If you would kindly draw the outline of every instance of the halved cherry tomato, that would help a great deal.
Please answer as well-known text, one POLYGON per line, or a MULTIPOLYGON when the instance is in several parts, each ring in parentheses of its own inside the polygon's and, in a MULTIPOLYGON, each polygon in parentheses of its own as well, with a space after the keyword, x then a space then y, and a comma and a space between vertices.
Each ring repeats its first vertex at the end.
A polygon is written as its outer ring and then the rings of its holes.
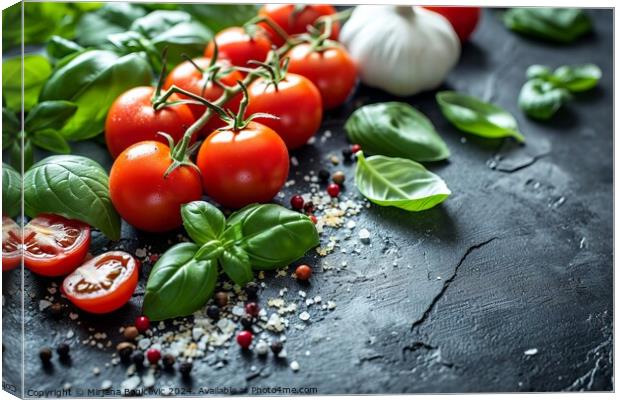
MULTIPOLYGON (((229 60, 232 64, 237 66, 253 68, 257 66, 248 63, 248 61, 254 60, 259 61, 265 61, 271 48, 271 43, 267 36, 267 34, 260 30, 257 31, 255 36, 249 36, 243 28, 239 27, 230 27, 219 32, 214 39, 218 47, 219 58, 229 60)), ((205 49, 205 57, 213 57, 214 45, 211 41, 205 49)))
MULTIPOLYGON (((268 17, 290 35, 300 34, 307 32, 307 27, 314 24, 317 19, 322 16, 335 14, 336 10, 333 6, 320 4, 316 5, 286 4, 265 4, 259 11, 259 15, 268 17)), ((267 31, 272 42, 278 46, 284 45, 284 40, 271 28, 266 23, 261 23, 261 26, 267 31)), ((339 21, 334 21, 332 25, 332 32, 330 36, 331 40, 337 40, 339 35, 340 27, 339 21)))
POLYGON ((440 14, 450 21, 462 44, 471 36, 477 25, 481 14, 481 9, 478 7, 473 7, 425 6, 424 8, 440 14))
POLYGON ((172 163, 169 146, 156 141, 143 141, 129 147, 119 155, 112 166, 109 177, 109 187, 112 203, 123 219, 138 229, 150 232, 161 232, 178 228, 182 222, 180 212, 181 205, 202 198, 202 187, 200 173, 194 168, 184 165, 178 167, 165 178, 164 174, 172 163))
POLYGON ((85 311, 98 314, 111 312, 125 305, 131 298, 137 286, 138 280, 138 261, 130 254, 120 251, 110 251, 87 261, 64 279, 62 286, 64 294, 75 306, 85 311))
POLYGON ((9 217, 2 215, 2 271, 9 271, 19 266, 21 259, 21 229, 17 223, 9 217))
MULTIPOLYGON (((105 136, 107 145, 111 155, 114 159, 124 150, 134 144, 146 140, 155 140, 163 143, 167 143, 166 139, 157 132, 164 132, 170 135, 176 141, 181 139, 184 133, 195 120, 194 115, 186 104, 178 104, 171 106, 167 106, 159 110, 155 111, 152 104, 152 99, 155 89, 151 87, 137 87, 129 90, 120 95, 113 103, 108 113, 105 125, 105 136)), ((180 100, 174 94, 168 101, 180 100)))
POLYGON ((284 184, 287 178, 289 169, 289 156, 285 143, 275 131, 265 125, 255 122, 249 122, 244 129, 237 131, 227 129, 213 132, 202 144, 197 157, 197 163, 202 173, 204 187, 207 194, 223 206, 236 209, 255 202, 268 202, 275 196, 284 184))
POLYGON ((357 79, 355 63, 344 48, 339 46, 330 47, 321 51, 316 51, 308 44, 300 44, 292 49, 288 54, 290 59, 288 71, 294 73, 304 76, 312 81, 320 91, 324 109, 331 109, 341 105, 346 101, 351 94, 355 86, 357 79))
POLYGON ((60 216, 48 214, 41 214, 32 220, 24 227, 23 240, 24 261, 25 267, 37 274, 45 276, 61 276, 69 274, 83 262, 88 252, 90 241, 90 227, 86 224, 76 220, 71 220, 60 216))
POLYGON ((259 112, 265 112, 279 117, 279 119, 265 119, 260 122, 273 129, 284 141, 289 149, 294 149, 302 146, 307 143, 308 139, 316 133, 320 126, 322 115, 322 102, 320 92, 310 80, 300 75, 287 73, 282 81, 278 83, 277 88, 266 79, 260 78, 253 83, 248 89, 249 97, 249 103, 246 113, 248 115, 259 112))
MULTIPOLYGON (((224 93, 224 87, 235 87, 238 81, 243 80, 243 76, 239 71, 233 70, 219 78, 219 82, 223 87, 214 83, 208 79, 208 75, 203 73, 188 61, 185 61, 173 69, 168 76, 164 84, 164 89, 168 89, 174 85, 189 92, 200 96, 210 101, 215 101, 224 93)), ((213 115, 202 130, 203 133, 208 134, 220 127, 225 125, 219 117, 213 115)), ((235 113, 238 111, 239 104, 243 95, 239 94, 227 102, 223 108, 230 109, 235 113)), ((207 106, 200 105, 188 104, 193 114, 195 119, 201 118, 207 106)), ((197 58, 192 60, 201 69, 206 70, 209 66, 210 58, 197 58)), ((230 63, 225 60, 220 60, 216 64, 223 69, 230 67, 230 63)), ((189 97, 179 94, 180 99, 189 97)))

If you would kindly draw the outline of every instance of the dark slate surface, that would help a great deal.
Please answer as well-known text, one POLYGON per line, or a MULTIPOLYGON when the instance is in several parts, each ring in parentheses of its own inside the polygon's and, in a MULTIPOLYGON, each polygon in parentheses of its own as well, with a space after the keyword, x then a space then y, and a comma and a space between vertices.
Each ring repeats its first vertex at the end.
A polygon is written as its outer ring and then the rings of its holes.
MULTIPOLYGON (((288 330, 288 360, 297 359, 302 369, 294 374, 286 364, 244 356, 232 347, 226 367, 217 370, 205 363, 196 363, 192 381, 183 381, 178 374, 165 374, 159 382, 179 387, 230 386, 249 394, 254 386, 317 387, 320 393, 459 392, 593 390, 612 391, 612 136, 612 11, 592 11, 596 32, 570 46, 554 46, 507 33, 499 21, 499 10, 486 10, 481 26, 463 52, 461 61, 444 86, 497 102, 515 114, 528 143, 524 148, 502 141, 485 141, 461 134, 442 118, 430 92, 407 100, 431 118, 453 152, 450 161, 429 166, 446 180, 453 194, 445 204, 423 213, 409 213, 391 208, 372 207, 357 218, 357 226, 371 230, 372 242, 357 256, 335 253, 325 259, 333 265, 348 260, 348 270, 316 272, 309 287, 268 275, 261 300, 274 295, 285 284, 293 294, 300 289, 338 302, 334 312, 312 312, 314 322, 303 331, 288 330), (518 109, 515 101, 527 67, 535 62, 556 65, 595 62, 604 74, 597 90, 578 96, 549 123, 528 121, 518 109), (383 250, 397 247, 399 251, 387 257, 383 250), (256 377, 249 369, 254 364, 261 373, 256 377), (536 355, 524 355, 525 350, 537 348, 536 355), (399 267, 391 266, 394 258, 399 256, 399 267)), ((80 314, 81 326, 66 318, 57 322, 37 309, 47 284, 26 272, 25 357, 25 389, 59 389, 68 381, 75 396, 79 389, 97 388, 104 379, 111 379, 117 389, 124 378, 125 367, 104 368, 96 379, 90 371, 110 360, 110 352, 76 344, 93 327, 118 339, 118 326, 131 322, 139 311, 140 295, 120 311, 101 319, 80 314), (36 352, 41 345, 58 343, 69 328, 74 330, 71 366, 55 362, 53 369, 42 369, 36 352)), ((291 169, 299 184, 288 192, 303 191, 303 172, 327 164, 326 156, 338 152, 347 143, 341 126, 356 104, 391 100, 389 96, 360 87, 353 103, 325 118, 324 128, 333 130, 335 137, 295 153, 301 166, 291 169)), ((21 342, 17 333, 19 272, 4 274, 4 383, 18 383, 20 376, 9 368, 19 365, 21 342)), ((137 235, 125 226, 122 244, 130 250, 147 243, 164 250, 166 239, 137 235)), ((88 155, 109 167, 110 160, 102 144, 79 143, 75 152, 88 155)), ((98 236, 91 250, 96 253, 109 244, 98 236)), ((353 165, 343 167, 351 181, 353 165)), ((142 283, 151 267, 145 266, 142 283)), ((348 193, 356 191, 349 183, 348 193)), ((315 255, 307 259, 316 264, 315 255)))

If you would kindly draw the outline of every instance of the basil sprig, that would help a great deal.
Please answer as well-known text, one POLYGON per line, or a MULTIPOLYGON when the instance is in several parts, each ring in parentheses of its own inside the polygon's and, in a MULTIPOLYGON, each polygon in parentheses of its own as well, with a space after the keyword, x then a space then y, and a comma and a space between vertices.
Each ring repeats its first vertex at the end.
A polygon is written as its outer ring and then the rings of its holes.
POLYGON ((108 177, 105 171, 97 162, 85 157, 73 155, 61 155, 48 157, 33 165, 24 175, 23 185, 24 191, 24 208, 26 215, 33 218, 42 213, 50 213, 60 215, 66 218, 80 220, 100 230, 112 240, 118 240, 120 236, 120 218, 113 206, 110 198, 108 186, 108 177))
POLYGON ((318 234, 314 225, 308 217, 275 204, 256 204, 250 205, 234 213, 226 220, 221 211, 209 203, 202 201, 195 201, 182 206, 181 211, 184 226, 189 236, 196 243, 186 243, 171 247, 155 264, 148 278, 143 309, 144 314, 154 320, 159 320, 189 315, 201 307, 212 294, 217 276, 218 266, 232 281, 241 286, 245 285, 253 279, 253 270, 266 270, 286 265, 302 256, 310 249, 318 244, 318 234))
POLYGON ((444 181, 438 176, 425 169, 423 165, 407 159, 399 158, 393 158, 377 155, 366 159, 362 152, 358 152, 355 179, 358 190, 373 203, 383 206, 393 206, 409 211, 421 211, 431 208, 445 200, 451 193, 444 181))
POLYGON ((574 41, 590 31, 592 27, 591 19, 581 10, 574 8, 554 8, 533 7, 529 8, 514 8, 507 11, 503 17, 504 23, 507 28, 526 35, 562 43, 569 43, 574 41))
POLYGON ((493 104, 488 103, 471 96, 451 91, 443 91, 436 94, 436 99, 444 116, 455 126, 461 130, 486 138, 493 139, 512 137, 521 142, 525 141, 524 136, 519 132, 517 123, 514 117, 508 112, 502 108, 493 104))
POLYGON ((406 158, 417 161, 436 161, 448 158, 450 154, 448 147, 436 131, 431 121, 423 114, 408 104, 400 102, 389 102, 366 105, 356 110, 346 122, 345 127, 349 140, 353 143, 360 144, 363 149, 372 154, 406 158))
POLYGON ((11 217, 17 216, 21 210, 21 202, 22 180, 20 173, 10 166, 4 163, 2 165, 2 214, 11 217))
POLYGON ((553 71, 548 67, 540 65, 533 65, 528 68, 526 75, 529 80, 522 87, 519 97, 519 106, 529 117, 542 120, 550 119, 571 97, 570 93, 576 93, 588 90, 596 86, 601 77, 601 70, 594 64, 572 66, 562 66, 553 71))

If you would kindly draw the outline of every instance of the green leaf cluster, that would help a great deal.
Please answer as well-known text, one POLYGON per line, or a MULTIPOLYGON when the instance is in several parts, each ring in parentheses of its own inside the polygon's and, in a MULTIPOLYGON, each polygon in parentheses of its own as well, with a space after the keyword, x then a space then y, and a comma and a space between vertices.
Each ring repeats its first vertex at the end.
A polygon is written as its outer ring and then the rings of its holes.
POLYGON ((518 102, 521 109, 531 118, 543 120, 549 119, 572 97, 570 93, 577 93, 589 90, 596 86, 602 75, 601 70, 594 64, 571 66, 562 66, 553 71, 548 67, 540 65, 533 65, 529 67, 526 73, 528 80, 521 89, 518 102))
POLYGON ((195 201, 182 206, 181 212, 184 226, 193 243, 184 243, 173 246, 155 264, 148 279, 143 308, 144 314, 154 321, 189 315, 199 309, 212 295, 218 275, 218 266, 236 284, 242 286, 253 280, 253 270, 264 270, 284 266, 301 257, 311 248, 319 244, 318 234, 314 225, 308 217, 275 204, 256 204, 250 205, 230 215, 228 219, 215 206, 203 201, 195 201))
POLYGON ((527 8, 514 8, 507 11, 503 16, 504 23, 507 28, 516 32, 530 36, 560 43, 570 43, 587 33, 592 29, 592 24, 590 18, 582 10, 574 8, 559 8, 529 7, 527 8))

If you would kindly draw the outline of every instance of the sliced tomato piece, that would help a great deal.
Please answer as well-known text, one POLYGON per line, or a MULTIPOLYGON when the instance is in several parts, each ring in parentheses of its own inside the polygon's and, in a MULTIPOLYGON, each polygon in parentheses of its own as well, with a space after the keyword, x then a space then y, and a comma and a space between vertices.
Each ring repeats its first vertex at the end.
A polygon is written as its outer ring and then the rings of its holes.
POLYGON ((76 269, 84 260, 87 254, 90 243, 90 227, 86 224, 76 220, 70 220, 56 215, 42 214, 33 219, 25 226, 23 235, 24 261, 25 267, 37 274, 45 276, 64 276, 76 269))
POLYGON ((85 311, 98 314, 111 312, 121 307, 129 301, 137 286, 138 280, 138 261, 130 254, 120 251, 110 251, 87 261, 64 279, 62 287, 67 298, 76 306, 85 311))
POLYGON ((21 259, 21 229, 17 223, 9 217, 3 215, 2 220, 2 271, 9 271, 19 266, 21 259))

